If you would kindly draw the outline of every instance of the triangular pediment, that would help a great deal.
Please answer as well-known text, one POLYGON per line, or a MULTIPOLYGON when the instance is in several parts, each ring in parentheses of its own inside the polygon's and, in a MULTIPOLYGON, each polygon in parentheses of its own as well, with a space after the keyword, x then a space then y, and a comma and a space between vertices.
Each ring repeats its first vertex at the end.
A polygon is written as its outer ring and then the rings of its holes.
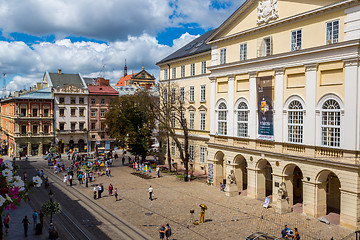
POLYGON ((149 73, 144 69, 143 69, 138 73, 134 74, 132 77, 133 80, 155 80, 154 76, 149 73))
POLYGON ((266 26, 270 24, 297 16, 297 15, 313 11, 342 1, 336 0, 305 0, 301 1, 297 0, 247 0, 209 37, 208 42, 210 42, 229 37, 239 34, 239 33, 251 31, 266 26))

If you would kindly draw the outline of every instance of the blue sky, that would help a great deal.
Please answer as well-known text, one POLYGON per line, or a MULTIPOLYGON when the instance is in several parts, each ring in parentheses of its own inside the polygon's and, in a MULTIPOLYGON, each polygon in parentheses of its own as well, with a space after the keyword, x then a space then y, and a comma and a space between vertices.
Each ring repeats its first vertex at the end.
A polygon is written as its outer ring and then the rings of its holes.
POLYGON ((55 72, 59 69, 66 73, 80 73, 84 76, 97 77, 104 65, 105 75, 114 84, 123 74, 124 61, 127 60, 128 72, 136 72, 144 65, 148 71, 158 77, 159 70, 155 63, 203 33, 218 26, 240 6, 242 1, 228 0, 101 0, 94 1, 82 0, 13 0, 9 1, 0 0, 0 73, 6 73, 7 89, 11 91, 27 88, 41 80, 45 71, 55 72))

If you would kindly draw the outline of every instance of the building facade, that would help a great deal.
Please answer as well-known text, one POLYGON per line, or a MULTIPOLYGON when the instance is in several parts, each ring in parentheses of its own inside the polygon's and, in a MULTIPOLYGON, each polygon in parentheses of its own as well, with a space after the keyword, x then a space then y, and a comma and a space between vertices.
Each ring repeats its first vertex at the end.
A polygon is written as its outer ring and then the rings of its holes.
POLYGON ((54 142, 54 131, 53 118, 54 114, 53 109, 53 96, 50 87, 42 88, 41 84, 37 84, 31 91, 21 93, 15 92, 13 97, 6 98, 1 101, 1 136, 2 146, 8 149, 9 156, 21 157, 30 156, 40 156, 49 151, 50 147, 54 142))
POLYGON ((113 149, 114 141, 106 132, 105 115, 113 99, 118 97, 119 93, 115 89, 110 86, 109 80, 102 78, 97 78, 96 84, 88 85, 89 95, 89 132, 90 150, 95 152, 96 148, 96 144, 99 147, 103 147, 107 150, 113 149))
POLYGON ((60 152, 63 153, 69 150, 77 150, 81 152, 87 151, 88 137, 88 97, 89 91, 81 75, 79 74, 63 74, 60 69, 58 73, 50 73, 46 72, 43 79, 43 83, 51 87, 54 95, 54 105, 55 113, 54 117, 55 125, 56 143, 60 152))
MULTIPOLYGON (((230 176, 235 176, 236 191, 227 184, 227 195, 236 195, 246 189, 248 197, 255 198, 274 196, 272 200, 276 205, 278 189, 281 183, 285 182, 291 206, 298 203, 306 215, 317 217, 333 213, 339 214, 341 225, 357 229, 360 216, 360 183, 359 179, 360 121, 359 49, 360 29, 360 5, 358 1, 284 1, 248 0, 218 28, 207 37, 205 42, 210 48, 206 53, 211 64, 207 65, 208 76, 197 80, 208 87, 207 108, 208 135, 209 140, 202 143, 207 145, 207 172, 215 185, 225 181, 230 176)), ((160 62, 160 81, 165 84, 170 78, 169 71, 183 64, 191 70, 201 63, 200 55, 180 56, 174 59, 160 62)), ((196 74, 191 77, 182 74, 179 79, 174 79, 181 88, 191 91, 196 74)), ((193 45, 188 51, 195 49, 193 45)))

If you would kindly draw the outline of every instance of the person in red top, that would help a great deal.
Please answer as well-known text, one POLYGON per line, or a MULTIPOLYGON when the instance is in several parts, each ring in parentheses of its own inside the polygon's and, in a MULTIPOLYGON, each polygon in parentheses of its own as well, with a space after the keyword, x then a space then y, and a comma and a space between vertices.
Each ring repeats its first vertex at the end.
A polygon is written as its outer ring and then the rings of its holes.
POLYGON ((5 217, 3 221, 5 228, 5 233, 8 234, 9 226, 11 219, 9 215, 9 212, 5 217))
POLYGON ((109 194, 110 195, 112 195, 113 187, 111 183, 110 184, 108 188, 109 194))

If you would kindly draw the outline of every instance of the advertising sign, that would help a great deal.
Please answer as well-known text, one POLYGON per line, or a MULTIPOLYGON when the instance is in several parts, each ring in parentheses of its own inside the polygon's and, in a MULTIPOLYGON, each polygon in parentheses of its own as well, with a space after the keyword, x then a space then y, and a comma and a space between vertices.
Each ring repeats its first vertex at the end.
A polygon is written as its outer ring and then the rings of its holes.
POLYGON ((268 140, 272 141, 274 140, 273 117, 273 95, 272 80, 272 76, 265 77, 257 77, 257 97, 258 103, 257 101, 258 107, 258 139, 264 140, 268 140))
POLYGON ((105 142, 105 148, 106 150, 110 150, 110 142, 111 141, 107 140, 105 142))

